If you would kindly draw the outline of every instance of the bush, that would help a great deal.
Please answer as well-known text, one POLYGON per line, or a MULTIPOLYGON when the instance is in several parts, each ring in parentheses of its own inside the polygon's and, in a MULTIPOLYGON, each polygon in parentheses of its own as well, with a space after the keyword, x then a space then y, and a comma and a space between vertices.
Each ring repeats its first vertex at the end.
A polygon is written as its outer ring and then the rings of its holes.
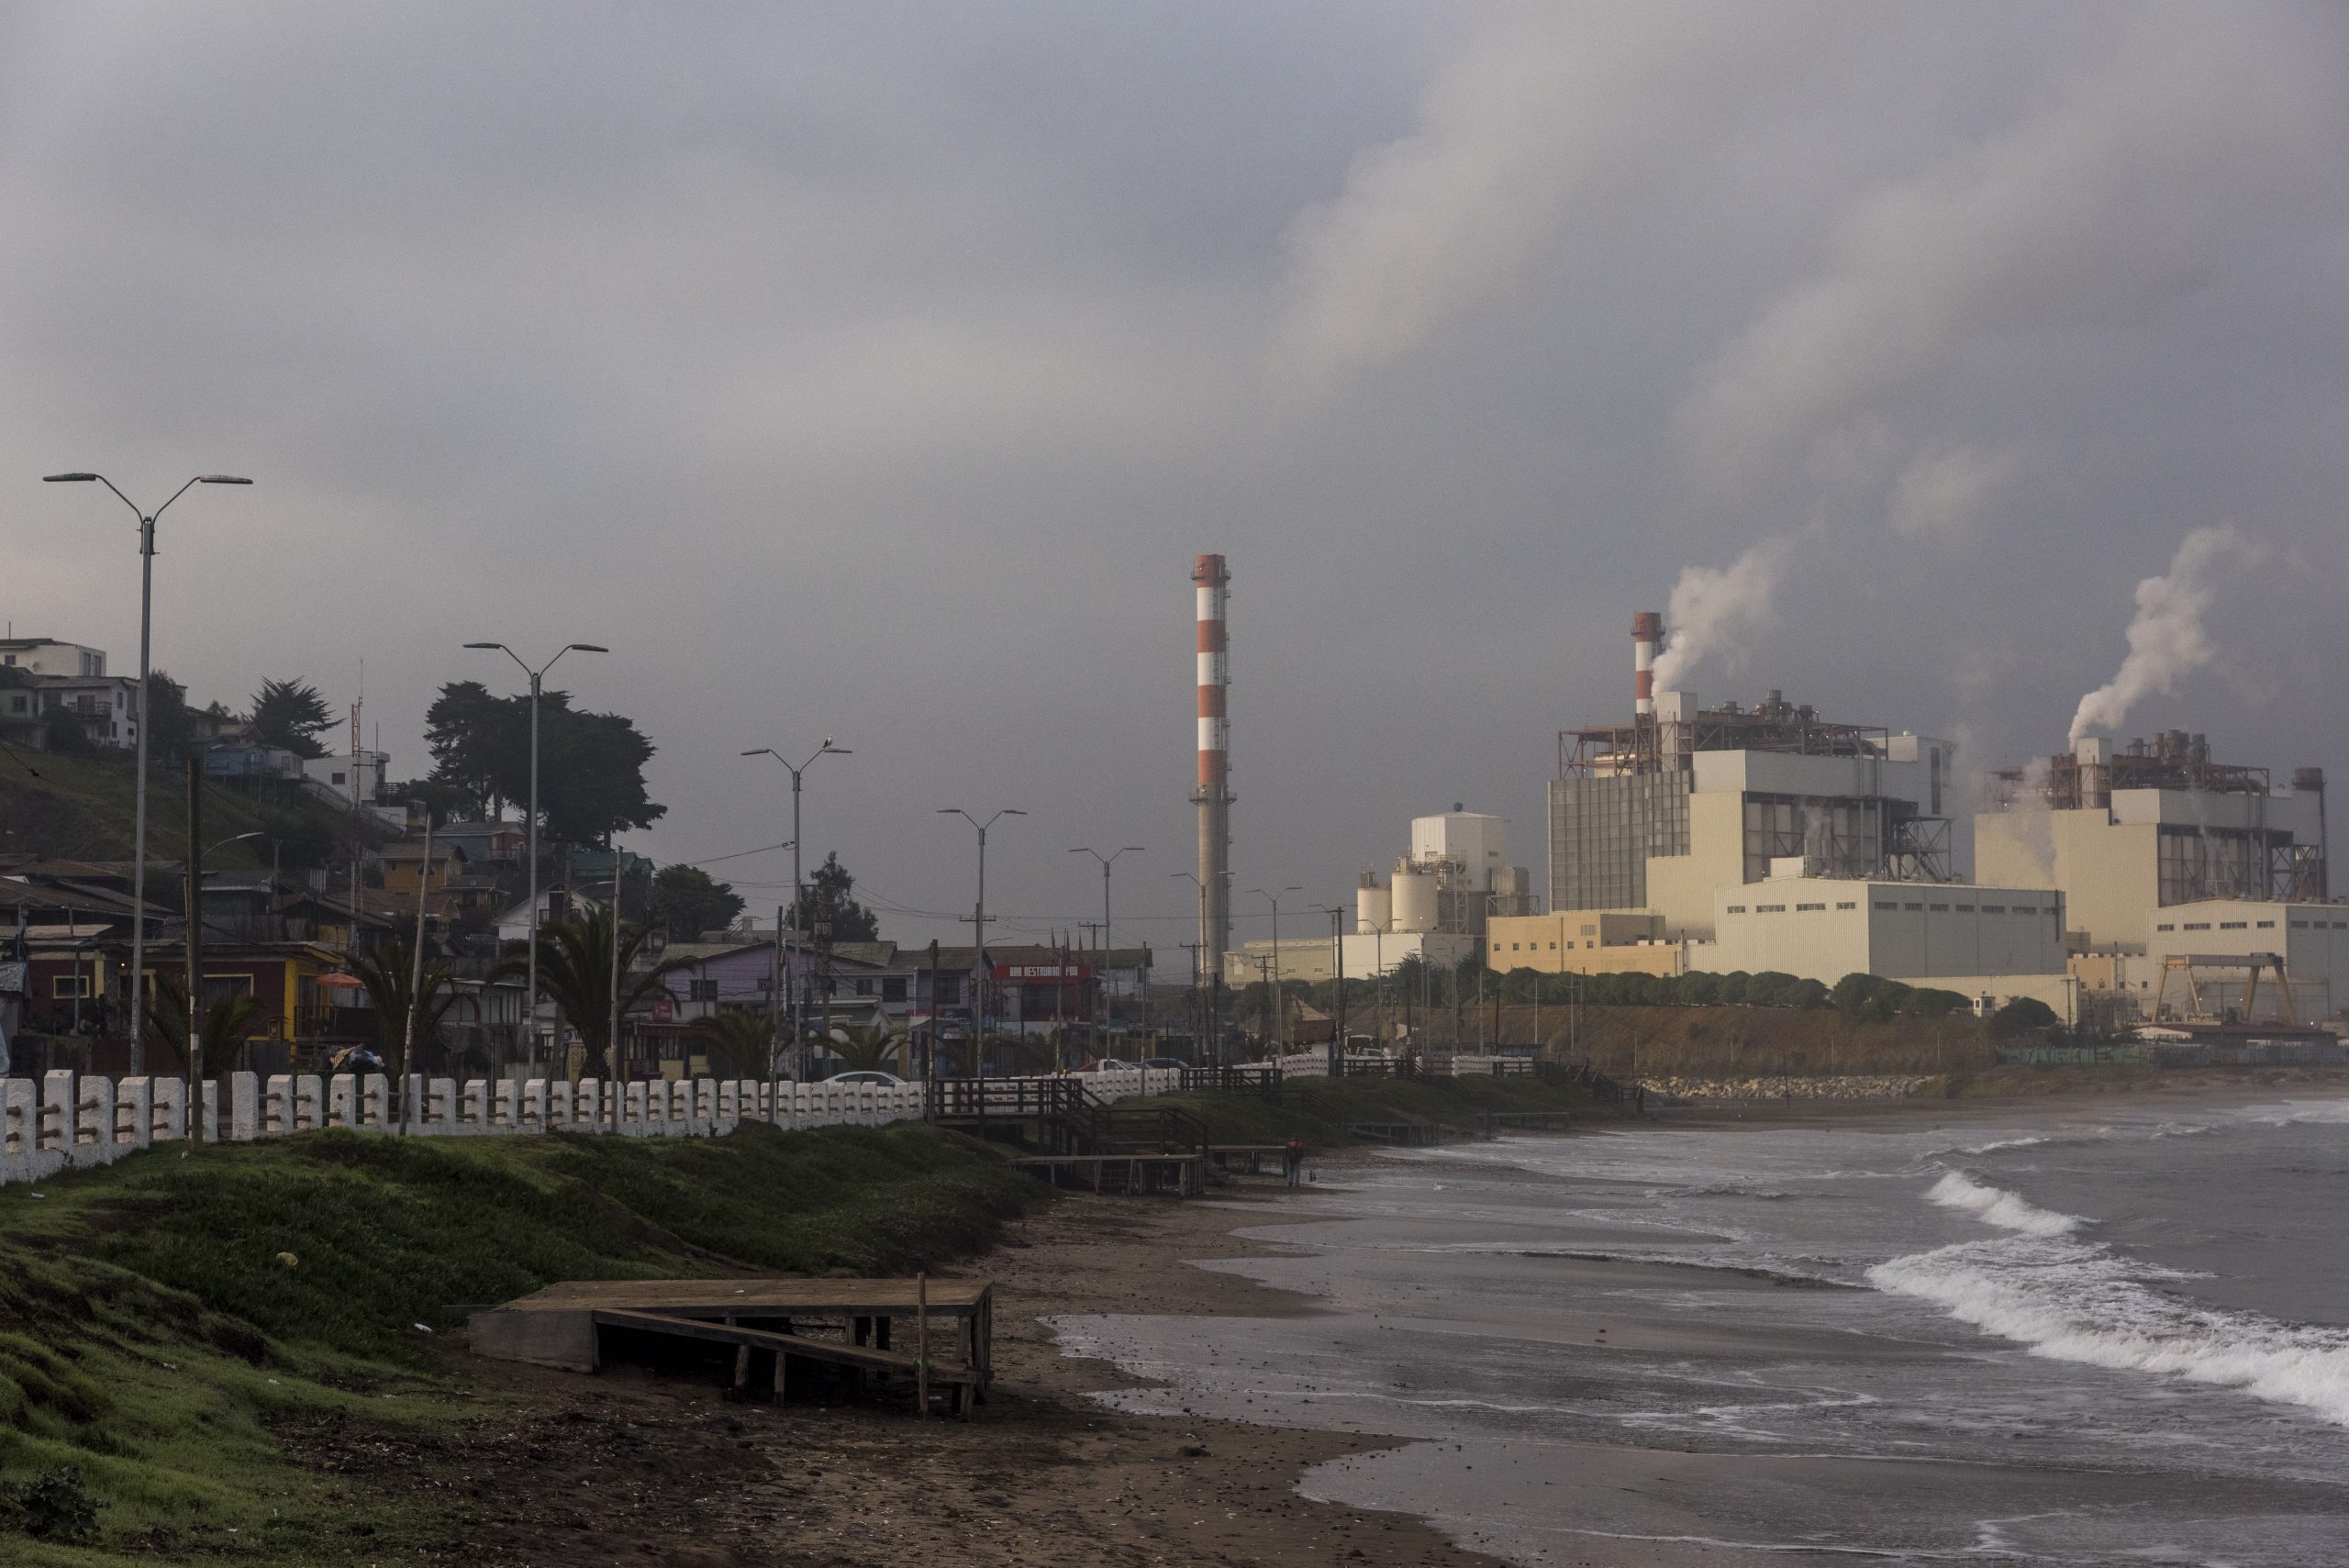
POLYGON ((87 1544, 96 1538, 96 1505, 84 1487, 79 1470, 72 1466, 61 1466, 36 1473, 26 1482, 0 1484, 0 1521, 38 1540, 71 1545, 87 1544))
POLYGON ((1990 1018, 1988 1026, 1993 1037, 2007 1039, 2030 1031, 2058 1027, 2061 1020, 2049 1006, 2032 997, 2016 997, 1998 1008, 1990 1018))

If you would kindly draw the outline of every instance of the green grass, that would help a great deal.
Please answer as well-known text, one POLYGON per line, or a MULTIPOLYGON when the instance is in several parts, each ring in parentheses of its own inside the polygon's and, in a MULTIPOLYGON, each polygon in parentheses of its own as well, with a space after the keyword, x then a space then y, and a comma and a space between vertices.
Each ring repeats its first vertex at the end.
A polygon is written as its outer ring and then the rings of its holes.
POLYGON ((0 1529, 0 1562, 45 1568, 222 1556, 260 1562, 394 1562, 417 1520, 364 1487, 296 1466, 273 1433, 280 1425, 334 1415, 428 1429, 482 1412, 432 1356, 466 1306, 495 1302, 563 1278, 703 1276, 751 1265, 795 1273, 895 1273, 971 1254, 1042 1190, 984 1146, 915 1125, 786 1133, 751 1125, 722 1140, 395 1139, 333 1131, 254 1144, 156 1150, 103 1169, 0 1190, 0 1481, 20 1481, 60 1463, 77 1466, 102 1507, 97 1549, 42 1545, 0 1529))
POLYGON ((1353 1125, 1386 1122, 1431 1122, 1463 1131, 1482 1131, 1485 1112, 1566 1110, 1611 1117, 1615 1112, 1572 1090, 1530 1079, 1464 1076, 1451 1079, 1407 1080, 1361 1077, 1341 1079, 1292 1078, 1285 1084, 1278 1102, 1247 1091, 1198 1091, 1120 1102, 1125 1106, 1174 1105, 1205 1121, 1212 1142, 1273 1144, 1296 1135, 1315 1150, 1365 1142, 1347 1129, 1353 1125))
MULTIPOLYGON (((78 758, 46 753, 0 752, 0 820, 8 826, 7 852, 61 858, 128 861, 134 845, 136 769, 130 758, 104 755, 78 758)), ((203 828, 206 845, 251 831, 270 835, 286 846, 287 864, 295 863, 300 845, 317 851, 348 828, 350 816, 302 795, 281 805, 262 802, 228 784, 208 782, 202 791, 203 828)), ((150 773, 149 853, 152 862, 178 861, 186 855, 185 773, 157 762, 150 773)), ((262 839, 225 844, 206 862, 210 870, 268 867, 272 846, 262 839)))

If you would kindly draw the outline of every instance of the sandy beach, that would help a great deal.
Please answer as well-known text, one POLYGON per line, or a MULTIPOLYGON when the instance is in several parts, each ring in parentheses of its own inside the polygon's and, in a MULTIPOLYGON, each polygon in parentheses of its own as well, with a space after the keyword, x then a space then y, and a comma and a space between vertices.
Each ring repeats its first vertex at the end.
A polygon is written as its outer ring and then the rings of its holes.
MULTIPOLYGON (((585 1564, 1212 1564, 1488 1562, 1462 1520, 1508 1488, 1546 1488, 1553 1506, 1640 1519, 1636 1531, 1562 1539, 1543 1562, 1675 1568, 1788 1560, 1747 1548, 1757 1513, 1879 1511, 1979 1495, 1986 1511, 2157 1506, 2165 1478, 2044 1465, 2019 1430, 2011 1462, 1957 1465, 1717 1451, 1675 1438, 1547 1444, 1539 1461, 1501 1448, 1464 1451, 1402 1419, 1270 1425, 1171 1407, 1148 1414, 1104 1407, 1099 1392, 1148 1387, 1147 1364, 1067 1355, 1044 1320, 1243 1319, 1311 1344, 1308 1320, 1343 1321, 1304 1247, 1349 1184, 1392 1162, 1361 1152, 1322 1162, 1323 1184, 1290 1195, 1272 1178, 1241 1179, 1193 1204, 1071 1195, 1010 1228, 999 1248, 964 1271, 996 1281, 998 1384, 972 1422, 918 1421, 904 1410, 740 1404, 691 1382, 618 1370, 595 1380, 462 1358, 454 1366, 476 1392, 508 1403, 457 1442, 409 1452, 373 1435, 314 1429, 300 1443, 323 1466, 361 1470, 458 1504, 476 1522, 440 1547, 442 1561, 498 1568, 585 1568, 585 1564), (1460 1516, 1431 1523, 1388 1507, 1309 1500, 1308 1494, 1366 1503, 1432 1492, 1463 1499, 1460 1516)), ((1854 1372, 1919 1357, 1917 1346, 1765 1320, 1770 1294, 1841 1288, 1753 1273, 1565 1254, 1543 1260, 1553 1292, 1542 1327, 1521 1337, 1523 1355, 1604 1351, 1731 1366, 1788 1357, 1854 1372), (1742 1326, 1642 1310, 1639 1293, 1684 1283, 1727 1302, 1742 1326)), ((2079 1118, 2083 1106, 2064 1100, 1676 1110, 1647 1127, 1701 1141, 1719 1127, 1966 1127, 2079 1118)), ((2202 1112, 2276 1095, 2338 1095, 2341 1085, 2289 1081, 2131 1092, 2115 1102, 2202 1112)), ((2338 1499, 2281 1478, 2235 1497, 2277 1511, 2323 1511, 2338 1499)), ((1418 1289, 1453 1289, 1440 1267, 1418 1289)))

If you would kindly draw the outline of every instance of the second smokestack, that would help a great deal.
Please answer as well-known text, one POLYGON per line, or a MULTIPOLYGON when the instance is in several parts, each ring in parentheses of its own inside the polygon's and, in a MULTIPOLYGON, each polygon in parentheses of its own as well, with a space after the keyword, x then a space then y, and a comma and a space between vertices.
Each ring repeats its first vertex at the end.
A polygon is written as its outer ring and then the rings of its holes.
POLYGON ((1651 717, 1654 714, 1653 668, 1664 634, 1664 617, 1660 612, 1637 612, 1634 617, 1635 716, 1651 717))

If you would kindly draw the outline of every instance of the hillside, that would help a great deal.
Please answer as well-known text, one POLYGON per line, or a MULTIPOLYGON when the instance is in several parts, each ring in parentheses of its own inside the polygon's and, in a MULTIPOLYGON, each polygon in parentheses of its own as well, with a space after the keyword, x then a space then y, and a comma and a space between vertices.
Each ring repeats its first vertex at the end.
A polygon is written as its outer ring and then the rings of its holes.
MULTIPOLYGON (((1969 1016, 1874 1021, 1851 1019, 1837 1010, 1735 1006, 1596 1006, 1586 1008, 1571 1056, 1619 1079, 1656 1073, 1707 1077, 1837 1073, 1942 1073, 1978 1072, 1995 1065, 1995 1051, 1980 1021, 1969 1016)), ((1565 1018, 1559 1007, 1542 1008, 1538 1032, 1551 1055, 1564 1058, 1569 1042, 1565 1018)), ((1534 1007, 1502 1008, 1502 1038, 1514 1042, 1536 1037, 1534 1007)))
MULTIPOLYGON (((136 773, 128 757, 73 758, 12 749, 0 752, 0 856, 128 861, 133 853, 136 773)), ((235 785, 207 783, 202 794, 203 834, 206 846, 252 831, 270 837, 223 845, 206 862, 209 870, 268 867, 275 840, 283 868, 289 871, 318 864, 340 844, 349 843, 352 817, 306 796, 277 803, 261 801, 235 785)), ((149 850, 150 862, 181 860, 186 853, 185 772, 158 764, 150 777, 149 850)))

